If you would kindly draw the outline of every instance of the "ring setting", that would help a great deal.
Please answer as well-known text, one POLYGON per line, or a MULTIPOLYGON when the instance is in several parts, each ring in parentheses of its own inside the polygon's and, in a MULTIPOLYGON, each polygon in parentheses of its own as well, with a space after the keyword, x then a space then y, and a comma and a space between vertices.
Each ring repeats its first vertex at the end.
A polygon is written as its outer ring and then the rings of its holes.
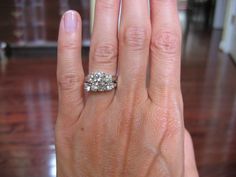
POLYGON ((87 92, 102 92, 111 91, 116 88, 117 84, 117 77, 110 74, 108 74, 104 72, 96 72, 89 74, 85 79, 84 86, 84 90, 87 92))

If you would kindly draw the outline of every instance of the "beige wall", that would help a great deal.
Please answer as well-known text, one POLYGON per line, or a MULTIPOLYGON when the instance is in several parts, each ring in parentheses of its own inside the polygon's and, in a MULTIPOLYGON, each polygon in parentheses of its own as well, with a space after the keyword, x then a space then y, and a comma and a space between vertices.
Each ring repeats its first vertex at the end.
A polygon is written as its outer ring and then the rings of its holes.
POLYGON ((233 16, 236 16, 236 0, 228 0, 227 2, 226 13, 225 17, 223 33, 222 40, 220 46, 221 49, 226 53, 228 53, 232 55, 235 61, 236 61, 236 20, 233 22, 232 20, 233 16))
POLYGON ((90 26, 91 30, 90 28, 91 32, 92 32, 94 21, 94 14, 95 4, 95 0, 90 0, 90 7, 91 5, 90 12, 90 17, 91 15, 90 20, 91 18, 90 24, 90 26))

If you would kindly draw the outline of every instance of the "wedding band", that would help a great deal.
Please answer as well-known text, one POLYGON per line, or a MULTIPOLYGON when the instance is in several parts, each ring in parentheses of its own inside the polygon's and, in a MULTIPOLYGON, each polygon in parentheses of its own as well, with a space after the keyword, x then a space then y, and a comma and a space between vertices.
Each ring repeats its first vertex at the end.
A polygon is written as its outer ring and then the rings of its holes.
POLYGON ((103 92, 110 91, 116 88, 117 84, 117 77, 110 74, 109 74, 102 72, 96 72, 89 74, 85 79, 84 86, 84 90, 87 92, 103 92))

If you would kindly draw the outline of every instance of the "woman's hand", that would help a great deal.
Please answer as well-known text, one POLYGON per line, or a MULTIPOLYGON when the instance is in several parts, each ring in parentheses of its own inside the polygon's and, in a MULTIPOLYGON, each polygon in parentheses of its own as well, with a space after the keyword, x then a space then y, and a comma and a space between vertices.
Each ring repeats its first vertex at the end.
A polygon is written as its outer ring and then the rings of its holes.
POLYGON ((57 171, 59 177, 192 177, 198 177, 196 168, 191 138, 185 129, 183 119, 183 106, 180 85, 181 31, 178 18, 178 13, 175 0, 151 0, 151 15, 149 15, 148 0, 123 0, 121 22, 119 30, 118 29, 119 0, 97 0, 95 18, 95 22, 91 45, 89 65, 89 72, 102 71, 114 75, 118 74, 117 89, 109 92, 89 93, 85 98, 83 89, 84 75, 81 57, 81 18, 75 11, 69 11, 64 14, 60 25, 57 74, 59 91, 59 110, 56 128, 57 171))

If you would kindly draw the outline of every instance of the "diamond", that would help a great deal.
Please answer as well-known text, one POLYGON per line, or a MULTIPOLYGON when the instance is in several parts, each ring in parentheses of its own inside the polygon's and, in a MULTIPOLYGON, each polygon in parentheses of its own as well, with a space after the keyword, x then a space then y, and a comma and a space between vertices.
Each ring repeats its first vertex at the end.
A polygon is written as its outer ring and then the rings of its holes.
POLYGON ((98 86, 94 85, 92 85, 91 88, 91 90, 96 92, 98 90, 98 86))
POLYGON ((100 87, 99 86, 98 91, 104 91, 107 90, 103 87, 100 87))
POLYGON ((100 92, 105 91, 109 91, 113 90, 116 86, 116 80, 112 75, 102 72, 96 72, 89 74, 86 78, 86 82, 84 86, 84 89, 89 92, 90 91, 96 92, 98 91, 100 92))
POLYGON ((112 87, 109 85, 107 85, 106 88, 108 90, 112 90, 112 87))
POLYGON ((85 83, 84 86, 85 91, 89 92, 91 89, 90 85, 87 83, 85 83))

